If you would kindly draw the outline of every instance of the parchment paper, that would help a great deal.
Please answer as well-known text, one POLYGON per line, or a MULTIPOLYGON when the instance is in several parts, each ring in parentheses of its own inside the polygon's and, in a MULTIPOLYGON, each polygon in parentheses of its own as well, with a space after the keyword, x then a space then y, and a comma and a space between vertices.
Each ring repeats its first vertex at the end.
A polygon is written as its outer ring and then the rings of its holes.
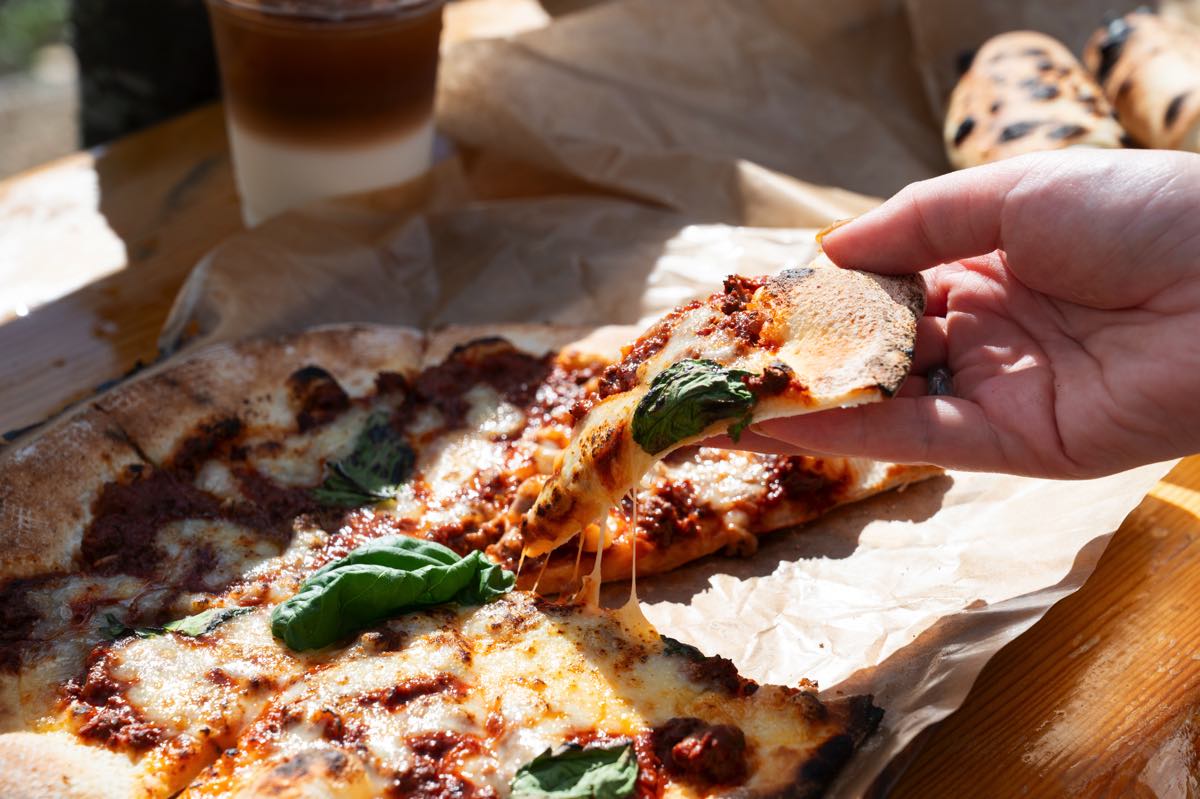
MULTIPOLYGON (((908 182, 944 171, 937 115, 948 62, 998 29, 1041 24, 1077 43, 1111 7, 1108 3, 977 2, 974 15, 947 1, 614 0, 586 7, 517 37, 456 44, 444 57, 438 119, 460 153, 414 184, 296 211, 224 243, 199 266, 181 294, 162 337, 163 350, 326 323, 360 321, 421 325, 540 320, 574 324, 646 322, 671 306, 716 289, 725 273, 767 273, 812 257, 814 229, 860 211, 908 182)), ((886 711, 882 728, 846 770, 833 795, 860 796, 917 732, 958 708, 986 660, 1087 579, 1111 533, 1171 465, 1162 463, 1100 480, 1068 483, 957 472, 835 512, 800 529, 776 534, 750 559, 709 558, 666 576, 639 582, 646 613, 663 631, 730 658, 756 679, 786 683, 814 677, 829 697, 869 691, 886 711)), ((615 603, 627 589, 617 585, 605 593, 615 603)))

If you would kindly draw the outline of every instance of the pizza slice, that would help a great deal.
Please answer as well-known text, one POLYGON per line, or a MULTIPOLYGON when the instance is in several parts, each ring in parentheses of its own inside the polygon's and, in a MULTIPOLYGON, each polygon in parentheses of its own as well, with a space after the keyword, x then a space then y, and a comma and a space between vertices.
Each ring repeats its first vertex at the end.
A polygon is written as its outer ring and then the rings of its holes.
POLYGON ((770 455, 703 447, 681 450, 654 464, 632 495, 610 508, 603 537, 597 523, 585 527, 578 547, 565 547, 537 558, 524 557, 519 522, 568 446, 573 424, 597 394, 606 372, 621 360, 621 346, 637 337, 636 327, 614 326, 593 329, 530 325, 503 325, 486 327, 454 327, 432 334, 412 398, 422 410, 408 415, 418 419, 416 480, 431 486, 424 496, 446 496, 441 507, 426 506, 425 517, 406 501, 374 511, 377 519, 402 517, 414 532, 464 552, 482 547, 492 559, 519 573, 520 586, 551 594, 574 590, 593 566, 598 549, 603 549, 601 580, 629 579, 635 568, 639 575, 659 574, 718 551, 745 557, 754 553, 761 535, 809 521, 840 505, 856 501, 941 473, 934 467, 890 464, 860 459, 770 455), (434 397, 433 385, 440 386, 442 405, 457 396, 467 403, 466 424, 449 433, 438 432, 419 396, 434 397), (454 367, 455 380, 431 379, 454 367), (418 437, 432 435, 427 446, 418 437), (496 370, 483 366, 495 360, 496 370))
POLYGON ((380 796, 532 797, 545 795, 625 797, 818 796, 883 714, 866 696, 821 703, 811 687, 760 686, 739 676, 730 662, 661 636, 635 612, 548 602, 526 592, 512 592, 482 607, 443 607, 407 614, 365 633, 322 668, 312 670, 276 696, 254 724, 182 795, 186 797, 267 796, 380 796))
MULTIPOLYGON (((883 463, 863 459, 773 455, 712 448, 685 449, 654 464, 638 486, 609 510, 603 535, 595 522, 584 528, 578 545, 568 544, 536 558, 526 557, 519 583, 549 594, 578 589, 582 576, 594 573, 603 582, 628 579, 635 570, 640 577, 665 573, 715 552, 738 557, 752 557, 763 537, 816 519, 839 506, 857 502, 943 473, 937 467, 883 463)), ((515 570, 522 556, 519 522, 512 524, 509 535, 487 551, 515 570)))
POLYGON ((522 520, 520 533, 525 554, 536 557, 553 550, 609 512, 642 478, 654 463, 677 449, 726 431, 734 439, 750 422, 879 400, 896 392, 907 376, 925 295, 919 277, 884 277, 840 269, 821 254, 811 265, 759 279, 731 277, 724 291, 672 311, 628 347, 621 361, 603 373, 596 402, 576 426, 569 446, 522 520))

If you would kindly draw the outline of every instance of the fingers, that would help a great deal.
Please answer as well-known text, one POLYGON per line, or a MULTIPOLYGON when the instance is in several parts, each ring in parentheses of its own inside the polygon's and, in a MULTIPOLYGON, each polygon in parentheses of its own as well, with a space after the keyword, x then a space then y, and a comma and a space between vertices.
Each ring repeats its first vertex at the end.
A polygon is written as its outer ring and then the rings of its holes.
POLYGON ((957 397, 897 397, 880 403, 768 421, 752 426, 753 433, 796 447, 801 453, 863 457, 900 463, 930 463, 949 468, 988 471, 1008 471, 1008 466, 987 418, 977 405, 957 397))
MULTIPOLYGON (((1007 269, 1030 289, 1089 307, 1109 309, 1134 307, 1150 301, 1179 284, 1194 279, 1196 246, 1200 243, 1200 227, 1195 214, 1196 187, 1200 184, 1200 154, 1144 150, 1076 150, 1033 153, 911 184, 881 206, 824 234, 820 242, 827 255, 840 266, 890 274, 910 273, 1003 250, 1007 269)), ((937 301, 931 286, 930 301, 937 301)))
POLYGON ((902 386, 895 394, 896 397, 921 397, 929 394, 927 378, 923 375, 919 374, 910 374, 902 386))
POLYGON ((818 453, 806 451, 794 445, 766 436, 755 433, 750 430, 744 430, 735 443, 728 435, 719 435, 701 442, 698 446, 713 447, 723 449, 742 450, 771 455, 817 455, 818 453))
POLYGON ((909 273, 963 258, 989 253, 1000 246, 1002 212, 1008 195, 1027 171, 1027 160, 1017 159, 960 171, 910 185, 876 209, 827 233, 821 241, 827 255, 840 266, 888 274, 909 273))
POLYGON ((938 316, 924 316, 918 322, 911 371, 913 375, 923 375, 933 368, 947 364, 948 353, 947 326, 946 318, 938 316))

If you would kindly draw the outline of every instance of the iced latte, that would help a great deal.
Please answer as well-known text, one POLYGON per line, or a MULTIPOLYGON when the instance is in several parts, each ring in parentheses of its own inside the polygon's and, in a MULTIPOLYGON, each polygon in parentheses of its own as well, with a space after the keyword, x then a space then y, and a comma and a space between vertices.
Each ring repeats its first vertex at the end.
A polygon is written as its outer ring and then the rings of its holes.
POLYGON ((431 164, 433 135, 433 105, 443 0, 209 0, 209 9, 221 69, 229 135, 244 218, 251 225, 289 208, 321 197, 367 190, 400 182, 424 172, 431 164))

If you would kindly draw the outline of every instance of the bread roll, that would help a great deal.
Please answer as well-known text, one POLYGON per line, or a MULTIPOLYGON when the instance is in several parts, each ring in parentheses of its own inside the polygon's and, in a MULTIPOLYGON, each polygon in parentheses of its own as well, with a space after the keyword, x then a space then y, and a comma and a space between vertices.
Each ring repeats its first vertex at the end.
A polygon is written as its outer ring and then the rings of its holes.
POLYGON ((957 168, 974 166, 1033 151, 1058 149, 1072 146, 1121 147, 1123 133, 1101 91, 1072 53, 1055 39, 1037 32, 1017 31, 994 36, 981 47, 952 92, 944 128, 944 142, 950 163, 957 168))
POLYGON ((1107 97, 1114 107, 1123 126, 1139 144, 1155 148, 1200 151, 1200 29, 1182 20, 1164 18, 1147 10, 1139 10, 1112 21, 1094 33, 1085 49, 1085 61, 1102 86, 1107 97))

